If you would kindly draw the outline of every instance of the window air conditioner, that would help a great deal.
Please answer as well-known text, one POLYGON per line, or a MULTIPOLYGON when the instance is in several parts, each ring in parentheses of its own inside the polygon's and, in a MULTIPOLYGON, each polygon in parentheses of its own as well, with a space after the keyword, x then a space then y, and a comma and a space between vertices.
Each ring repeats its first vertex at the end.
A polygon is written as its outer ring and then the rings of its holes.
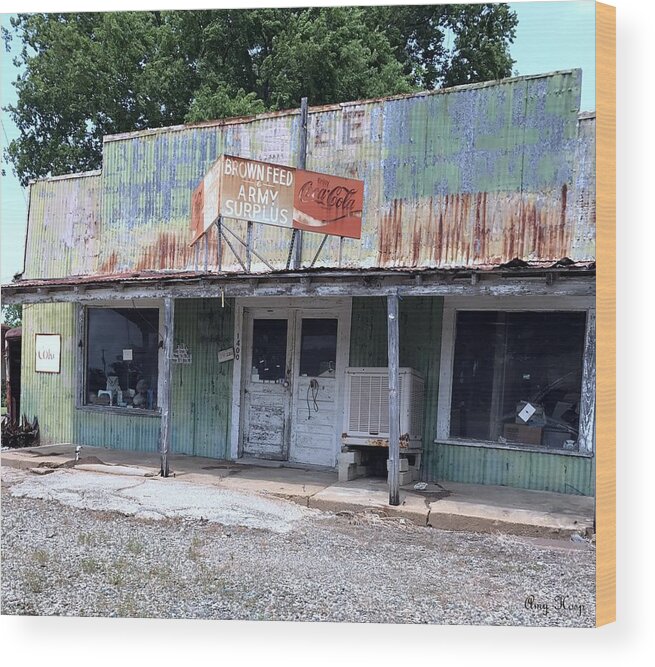
MULTIPOLYGON (((388 447, 389 431, 389 407, 388 368, 363 368, 351 367, 346 369, 345 409, 344 430, 341 442, 346 445, 363 445, 388 447)), ((401 450, 420 450, 422 446, 423 421, 424 383, 422 376, 412 368, 399 368, 400 426, 401 450)))

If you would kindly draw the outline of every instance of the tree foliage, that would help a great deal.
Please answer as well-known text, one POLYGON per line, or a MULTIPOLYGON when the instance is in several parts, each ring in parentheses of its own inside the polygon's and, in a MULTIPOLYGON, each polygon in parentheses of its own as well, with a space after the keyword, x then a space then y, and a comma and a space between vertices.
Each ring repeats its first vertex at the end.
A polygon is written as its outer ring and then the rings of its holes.
POLYGON ((21 326, 22 322, 22 305, 7 305, 2 307, 2 322, 12 328, 21 326))
POLYGON ((244 115, 297 106, 304 95, 315 105, 501 78, 510 75, 513 62, 508 49, 515 36, 516 16, 505 4, 456 5, 142 12, 20 14, 12 19, 12 30, 2 35, 7 45, 16 37, 22 46, 15 63, 21 72, 15 83, 18 95, 17 103, 7 107, 19 130, 19 137, 11 142, 5 154, 23 184, 32 178, 100 167, 103 135, 202 120, 244 115))

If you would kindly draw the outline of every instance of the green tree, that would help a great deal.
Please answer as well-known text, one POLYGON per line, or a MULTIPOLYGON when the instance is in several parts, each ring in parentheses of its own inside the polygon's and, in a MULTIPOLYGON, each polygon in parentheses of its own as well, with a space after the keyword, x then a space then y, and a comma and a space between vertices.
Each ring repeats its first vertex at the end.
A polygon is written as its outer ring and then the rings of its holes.
POLYGON ((21 326, 22 322, 22 305, 7 305, 2 307, 2 322, 12 328, 21 326))
POLYGON ((15 83, 18 101, 7 108, 19 130, 19 137, 10 143, 5 154, 23 185, 33 178, 98 168, 101 162, 103 135, 216 118, 244 115, 297 106, 304 95, 314 104, 324 104, 500 78, 510 75, 513 62, 509 52, 518 19, 505 4, 360 7, 147 12, 19 14, 11 20, 12 28, 3 35, 5 42, 18 38, 23 49, 14 62, 21 72, 15 83))

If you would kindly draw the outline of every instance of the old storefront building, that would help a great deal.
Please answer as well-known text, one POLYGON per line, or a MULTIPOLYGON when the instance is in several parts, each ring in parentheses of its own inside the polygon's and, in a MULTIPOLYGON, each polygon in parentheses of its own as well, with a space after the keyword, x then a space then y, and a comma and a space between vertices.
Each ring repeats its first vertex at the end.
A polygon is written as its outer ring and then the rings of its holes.
POLYGON ((50 178, 31 183, 24 274, 2 290, 5 302, 24 303, 21 411, 39 419, 42 443, 71 443, 227 459, 269 459, 298 465, 336 467, 343 479, 365 474, 386 475, 389 438, 400 445, 399 482, 445 480, 594 495, 595 310, 595 117, 580 111, 580 69, 416 94, 158 129, 104 137, 102 170, 50 178), (300 218, 298 196, 316 205, 343 206, 355 219, 351 227, 338 219, 300 218), (280 201, 293 196, 291 215, 280 201), (272 168, 257 172, 259 162, 272 168))

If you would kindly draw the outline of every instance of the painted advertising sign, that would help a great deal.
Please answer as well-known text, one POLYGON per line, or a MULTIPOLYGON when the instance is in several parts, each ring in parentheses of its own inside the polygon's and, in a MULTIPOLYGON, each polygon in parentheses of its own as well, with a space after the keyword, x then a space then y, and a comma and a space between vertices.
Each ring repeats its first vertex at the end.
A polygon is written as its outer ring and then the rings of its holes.
POLYGON ((294 199, 294 228, 325 234, 354 238, 361 238, 361 233, 364 189, 362 181, 297 169, 294 199))
POLYGON ((223 155, 214 163, 193 193, 191 213, 192 244, 196 242, 219 217, 245 220, 258 223, 360 239, 364 185, 362 181, 301 170, 290 167, 227 155, 223 155))
POLYGON ((60 372, 61 338, 59 334, 35 334, 35 371, 37 372, 58 374, 60 372))

